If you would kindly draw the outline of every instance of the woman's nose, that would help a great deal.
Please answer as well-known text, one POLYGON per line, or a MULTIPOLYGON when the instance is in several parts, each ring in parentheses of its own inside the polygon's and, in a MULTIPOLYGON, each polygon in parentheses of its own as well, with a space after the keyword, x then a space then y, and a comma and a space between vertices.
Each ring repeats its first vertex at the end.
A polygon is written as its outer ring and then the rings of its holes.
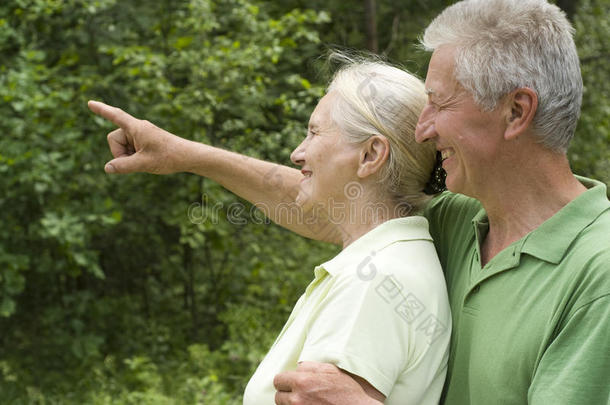
POLYGON ((304 156, 305 144, 306 140, 304 140, 293 150, 290 156, 291 161, 296 165, 301 166, 304 164, 304 156))

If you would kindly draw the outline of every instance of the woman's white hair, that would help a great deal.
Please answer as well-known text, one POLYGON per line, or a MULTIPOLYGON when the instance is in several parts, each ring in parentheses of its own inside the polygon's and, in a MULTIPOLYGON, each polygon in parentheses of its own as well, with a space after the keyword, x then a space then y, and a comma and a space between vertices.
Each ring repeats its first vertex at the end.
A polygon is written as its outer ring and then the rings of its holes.
POLYGON ((407 72, 380 61, 375 61, 334 53, 331 58, 340 60, 342 66, 335 74, 326 92, 334 92, 338 97, 331 110, 331 118, 351 142, 363 142, 375 135, 381 135, 388 139, 390 147, 389 157, 381 172, 381 187, 401 208, 408 208, 403 214, 420 211, 431 197, 423 192, 433 171, 436 160, 436 152, 434 144, 430 142, 419 144, 415 141, 415 128, 420 114, 428 99, 422 81, 407 72))
POLYGON ((533 89, 538 94, 538 107, 533 122, 533 128, 541 143, 552 150, 565 153, 573 136, 579 116, 583 89, 578 56, 572 36, 574 30, 561 10, 544 0, 464 0, 449 7, 433 20, 426 30, 421 41, 426 50, 432 51, 442 46, 456 47, 455 77, 460 84, 471 93, 479 106, 485 110, 492 110, 501 98, 517 88, 526 87, 533 89))

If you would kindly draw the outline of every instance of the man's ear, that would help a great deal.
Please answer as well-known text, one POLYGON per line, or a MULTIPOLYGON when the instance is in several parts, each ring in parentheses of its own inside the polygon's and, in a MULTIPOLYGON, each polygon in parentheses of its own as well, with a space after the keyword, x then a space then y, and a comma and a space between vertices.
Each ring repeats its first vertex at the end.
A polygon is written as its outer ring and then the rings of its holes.
POLYGON ((504 136, 505 140, 514 140, 529 129, 536 113, 538 104, 538 97, 535 91, 527 87, 523 87, 515 90, 508 95, 507 103, 505 104, 506 122, 507 125, 504 136))
POLYGON ((358 177, 365 178, 379 171, 384 164, 388 159, 390 151, 390 147, 388 139, 381 135, 373 135, 368 140, 363 143, 360 155, 359 165, 357 173, 358 177))

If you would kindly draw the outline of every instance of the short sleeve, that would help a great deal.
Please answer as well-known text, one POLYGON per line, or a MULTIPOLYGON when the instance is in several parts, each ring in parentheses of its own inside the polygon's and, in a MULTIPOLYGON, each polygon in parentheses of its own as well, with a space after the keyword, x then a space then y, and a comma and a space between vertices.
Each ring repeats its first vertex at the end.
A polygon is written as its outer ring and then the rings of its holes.
POLYGON ((402 322, 392 306, 387 303, 376 289, 382 285, 383 277, 378 274, 373 280, 361 280, 356 277, 343 277, 334 285, 327 298, 316 315, 308 333, 299 361, 316 361, 333 363, 340 368, 364 378, 378 390, 387 396, 407 362, 406 356, 411 350, 408 324, 402 322))
POLYGON ((544 405, 548 404, 561 405, 607 405, 610 401, 610 295, 605 295, 580 308, 570 317, 556 337, 546 350, 535 372, 528 394, 528 403, 534 405, 544 405))
MULTIPOLYGON (((357 269, 349 268, 334 277, 332 286, 312 317, 312 321, 308 329, 299 361, 313 361, 333 363, 340 368, 363 378, 388 398, 389 403, 423 403, 418 399, 435 395, 436 383, 440 375, 444 378, 451 325, 450 313, 442 271, 431 240, 411 240, 392 244, 378 252, 374 259, 375 269, 357 269)), ((441 381, 438 391, 440 396, 441 381)))

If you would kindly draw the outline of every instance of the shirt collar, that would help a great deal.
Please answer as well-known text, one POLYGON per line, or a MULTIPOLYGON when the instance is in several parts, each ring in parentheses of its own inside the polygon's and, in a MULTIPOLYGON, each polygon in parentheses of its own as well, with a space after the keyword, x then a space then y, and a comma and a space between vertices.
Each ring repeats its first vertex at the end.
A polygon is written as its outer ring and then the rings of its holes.
MULTIPOLYGON (((602 213, 610 208, 610 202, 607 197, 605 183, 579 176, 575 176, 588 190, 583 193, 565 206, 540 226, 513 245, 513 251, 519 251, 554 264, 559 263, 574 240, 579 235, 583 229, 596 220, 602 213)), ((485 211, 481 209, 473 219, 473 223, 477 226, 488 221, 485 211)))
POLYGON ((333 276, 339 273, 348 266, 359 263, 369 255, 373 255, 388 246, 396 242, 414 240, 427 240, 432 241, 428 228, 428 222, 424 217, 418 216, 409 216, 411 217, 398 218, 387 221, 379 225, 353 242, 344 249, 335 257, 319 266, 314 270, 317 277, 323 270, 333 276))
POLYGON ((602 213, 610 208, 610 202, 607 197, 605 183, 583 177, 575 176, 588 189, 564 207, 527 236, 521 251, 551 263, 559 263, 574 240, 584 229, 598 218, 602 213))

